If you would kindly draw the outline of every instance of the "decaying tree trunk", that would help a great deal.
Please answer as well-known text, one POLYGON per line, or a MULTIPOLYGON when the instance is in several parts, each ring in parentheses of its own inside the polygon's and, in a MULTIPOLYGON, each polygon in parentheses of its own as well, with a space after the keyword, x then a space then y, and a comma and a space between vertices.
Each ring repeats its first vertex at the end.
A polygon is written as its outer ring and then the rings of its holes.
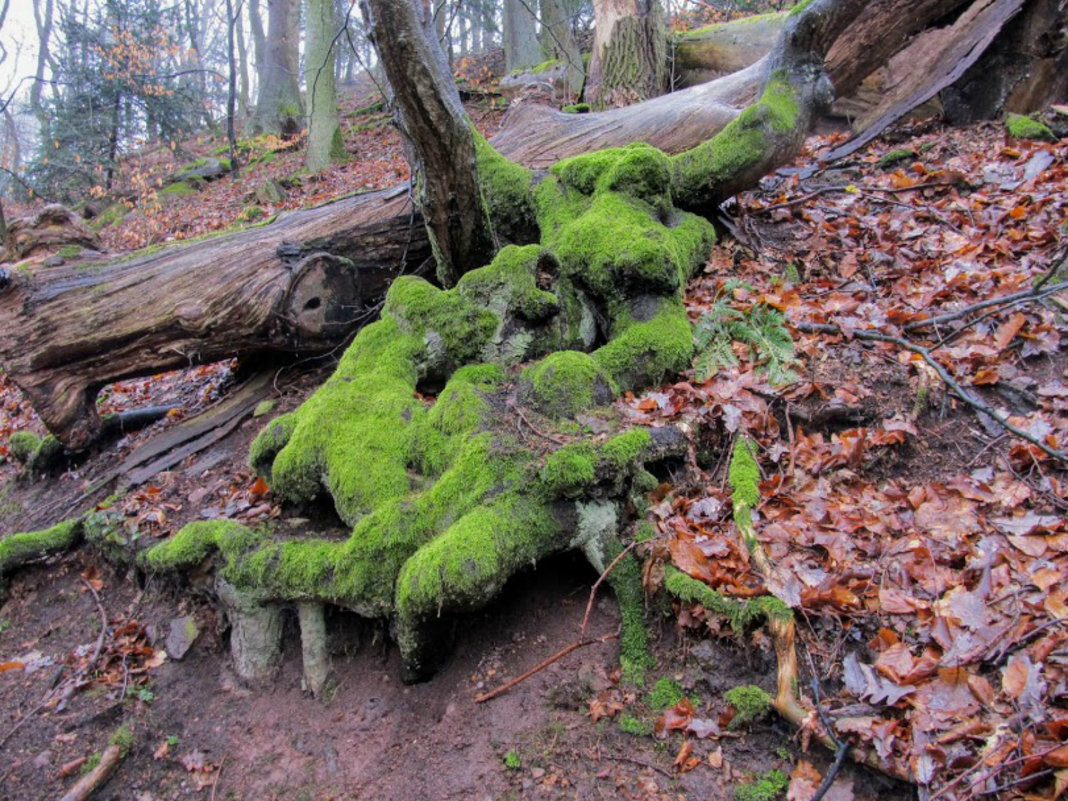
POLYGON ((594 0, 595 32, 585 96, 597 108, 618 107, 658 96, 667 89, 664 24, 659 3, 654 0, 594 0))
POLYGON ((403 188, 352 197, 323 207, 291 213, 266 226, 116 261, 79 260, 66 266, 0 271, 0 317, 5 323, 0 342, 5 369, 31 401, 48 428, 70 449, 83 449, 95 439, 101 425, 94 406, 97 389, 118 379, 259 352, 322 352, 342 342, 397 275, 414 270, 431 256, 424 233, 403 188))

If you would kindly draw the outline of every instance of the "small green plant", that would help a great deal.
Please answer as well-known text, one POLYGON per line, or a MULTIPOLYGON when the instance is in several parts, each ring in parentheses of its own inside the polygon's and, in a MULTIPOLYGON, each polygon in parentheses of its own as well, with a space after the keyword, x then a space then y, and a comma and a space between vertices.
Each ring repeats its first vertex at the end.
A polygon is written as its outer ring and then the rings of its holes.
POLYGON ((684 696, 681 687, 678 682, 667 678, 661 678, 654 685, 649 694, 649 706, 653 709, 658 711, 675 705, 681 701, 684 696))
POLYGON ((735 791, 735 797, 737 801, 773 801, 784 794, 789 784, 789 776, 781 770, 776 769, 765 773, 757 774, 752 782, 741 785, 735 791))
POLYGON ((134 741, 133 732, 125 725, 118 728, 109 740, 109 745, 117 746, 124 757, 132 746, 134 741))
POLYGON ((180 738, 176 735, 172 735, 174 734, 168 736, 166 741, 168 745, 173 748, 177 746, 180 742, 180 738))
POLYGON ((651 734, 653 730, 651 725, 645 721, 633 715, 625 714, 619 718, 618 726, 622 732, 634 736, 647 736, 651 734))
POLYGON ((769 694, 759 687, 752 685, 744 685, 733 688, 725 694, 725 698, 735 711, 735 715, 730 724, 730 728, 736 729, 744 726, 767 715, 770 709, 772 699, 769 694))
POLYGON ((519 753, 513 748, 506 753, 503 760, 506 768, 513 770, 517 770, 521 768, 521 759, 519 753))
POLYGON ((791 368, 799 363, 796 357, 793 340, 786 326, 785 316, 778 310, 762 302, 755 303, 746 311, 733 308, 730 303, 734 291, 739 288, 753 288, 734 280, 726 282, 707 313, 703 315, 695 329, 695 342, 698 354, 695 364, 695 376, 698 381, 707 381, 717 370, 738 365, 738 360, 733 349, 733 341, 738 340, 748 346, 751 356, 772 385, 785 385, 798 381, 798 376, 791 368))
POLYGON ((150 704, 154 702, 155 698, 154 692, 147 688, 139 688, 136 694, 139 700, 146 704, 150 704))
POLYGON ((87 774, 93 770, 99 763, 101 759, 101 752, 97 751, 92 754, 83 764, 80 769, 81 774, 87 774))

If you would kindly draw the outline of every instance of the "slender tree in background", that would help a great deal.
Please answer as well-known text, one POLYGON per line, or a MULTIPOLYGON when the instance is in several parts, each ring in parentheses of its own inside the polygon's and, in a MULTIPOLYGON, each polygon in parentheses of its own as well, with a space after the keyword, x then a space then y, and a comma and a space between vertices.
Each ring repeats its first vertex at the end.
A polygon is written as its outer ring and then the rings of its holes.
POLYGON ((541 0, 542 44, 545 53, 565 64, 567 69, 567 83, 569 91, 576 96, 581 91, 584 81, 584 70, 581 52, 573 32, 571 20, 575 4, 572 0, 541 0))
POLYGON ((529 3, 537 0, 504 0, 503 12, 505 64, 507 71, 517 70, 536 65, 545 60, 537 37, 537 21, 529 3))
POLYGON ((268 26, 262 68, 259 74, 259 91, 256 108, 250 127, 253 133, 267 132, 293 136, 300 130, 304 109, 298 80, 299 74, 298 46, 299 42, 299 0, 267 0, 268 16, 268 26))
POLYGON ((46 69, 50 59, 50 42, 53 30, 53 22, 54 0, 34 0, 33 8, 38 40, 38 47, 35 77, 30 89, 29 101, 31 110, 39 122, 42 138, 47 139, 48 115, 42 103, 42 91, 45 84, 44 80, 46 69))
POLYGON ((660 95, 667 89, 666 40, 663 16, 657 0, 594 0, 595 34, 586 91, 586 98, 597 108, 626 105, 660 95))
POLYGON ((237 73, 237 67, 235 61, 235 30, 240 14, 240 6, 235 13, 233 0, 226 0, 227 28, 228 87, 227 106, 227 137, 228 143, 231 175, 237 179, 239 167, 236 143, 235 116, 237 73))
POLYGON ((339 124, 335 74, 335 38, 339 32, 335 20, 334 0, 306 0, 307 36, 305 62, 305 80, 310 106, 306 166, 310 172, 318 172, 328 167, 334 161, 343 157, 345 152, 339 124))

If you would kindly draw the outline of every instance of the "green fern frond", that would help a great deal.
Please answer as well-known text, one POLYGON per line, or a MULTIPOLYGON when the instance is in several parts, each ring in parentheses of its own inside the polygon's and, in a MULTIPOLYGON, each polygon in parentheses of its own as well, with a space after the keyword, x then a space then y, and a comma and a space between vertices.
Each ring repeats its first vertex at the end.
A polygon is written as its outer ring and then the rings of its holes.
POLYGON ((790 384, 798 380, 798 375, 790 368, 798 363, 792 339, 786 326, 785 316, 776 309, 763 303, 756 303, 745 313, 729 306, 729 295, 741 282, 728 281, 720 295, 696 326, 695 339, 698 356, 695 362, 695 379, 704 382, 717 370, 737 365, 738 361, 732 347, 732 340, 738 340, 747 345, 758 368, 763 371, 772 385, 790 384))

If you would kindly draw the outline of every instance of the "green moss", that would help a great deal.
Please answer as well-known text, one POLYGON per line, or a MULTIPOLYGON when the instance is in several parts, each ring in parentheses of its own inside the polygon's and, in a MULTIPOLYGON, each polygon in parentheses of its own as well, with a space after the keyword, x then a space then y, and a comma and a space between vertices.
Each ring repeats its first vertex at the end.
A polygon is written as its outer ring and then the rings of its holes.
POLYGON ((9 451, 13 458, 22 464, 27 464, 40 446, 41 438, 34 433, 29 431, 19 431, 10 435, 8 442, 9 451))
POLYGON ((540 474, 541 481, 551 495, 558 497, 575 497, 588 487, 596 483, 597 477, 596 465, 597 461, 595 449, 587 443, 571 443, 550 454, 540 474))
POLYGON ((232 557, 254 545, 260 538, 253 530, 231 520, 213 520, 188 523, 171 538, 143 552, 138 560, 147 569, 159 572, 173 572, 190 569, 198 566, 218 551, 232 557))
POLYGON ((530 68, 530 72, 535 75, 540 74, 555 68, 560 65, 560 61, 557 59, 549 59, 530 68))
POLYGON ((132 731, 125 725, 118 728, 109 739, 109 745, 118 747, 123 757, 125 757, 134 743, 134 737, 132 731))
POLYGON ((735 444, 730 464, 728 478, 733 491, 732 498, 735 504, 745 504, 750 508, 755 507, 759 500, 759 489, 760 473, 755 453, 756 449, 755 443, 747 437, 740 437, 735 444))
POLYGON ((67 259, 72 259, 77 257, 83 253, 85 249, 82 246, 73 244, 63 246, 58 249, 56 254, 62 258, 67 259))
POLYGON ((235 218, 237 222, 246 223, 260 220, 267 216, 267 212, 258 205, 251 205, 245 207, 235 218))
POLYGON ((535 216, 532 189, 532 174, 529 170, 499 154, 476 130, 474 135, 479 182, 483 192, 492 228, 500 227, 512 238, 516 232, 528 228, 535 216))
POLYGON ((659 311, 654 318, 645 322, 632 323, 605 345, 593 353, 594 358, 613 378, 622 390, 634 390, 664 381, 686 368, 692 359, 694 345, 692 331, 684 307, 677 300, 661 301, 659 311))
POLYGON ((44 530, 11 534, 0 539, 0 583, 7 574, 28 562, 70 549, 81 541, 83 534, 81 518, 65 521, 44 530))
POLYGON ((796 16, 805 11, 812 2, 812 0, 803 0, 793 6, 788 12, 788 16, 796 16))
POLYGON ((1057 136, 1044 124, 1030 117, 1019 114, 1009 113, 1006 117, 1006 130, 1011 137, 1022 139, 1051 142, 1057 142, 1057 136))
POLYGON ((772 698, 766 691, 754 685, 745 685, 731 688, 725 695, 726 700, 735 709, 735 715, 732 719, 730 725, 732 729, 743 727, 766 716, 771 708, 772 698))
POLYGON ((714 188, 728 178, 735 178, 758 165, 764 157, 767 145, 766 129, 787 133, 796 126, 799 111, 796 94, 783 75, 773 75, 769 80, 761 97, 711 139, 690 150, 672 157, 675 194, 680 206, 699 208, 706 204, 706 198, 714 194, 714 188))
POLYGON ((580 413, 610 402, 616 394, 611 378, 589 354, 567 350, 554 352, 522 372, 520 383, 523 393, 538 411, 553 418, 573 418, 580 413))
POLYGON ((916 151, 910 148, 902 148, 889 151, 878 160, 877 164, 880 168, 887 169, 891 168, 903 162, 912 160, 917 157, 916 151))
MULTIPOLYGON (((649 640, 645 620, 645 598, 639 561, 631 554, 626 554, 608 575, 608 581, 619 605, 622 619, 620 639, 620 665, 624 684, 640 687, 644 684, 645 675, 655 662, 649 651, 649 640)), ((605 557, 607 565, 617 558, 624 547, 618 540, 611 540, 605 544, 605 557)))
POLYGON ((589 104, 585 102, 562 106, 561 110, 563 113, 576 114, 585 114, 590 112, 591 108, 589 104))
POLYGON ((503 761, 506 767, 511 770, 519 770, 521 767, 521 759, 519 753, 514 749, 510 749, 505 755, 503 761))
POLYGON ((123 202, 119 201, 110 205, 102 212, 93 218, 90 223, 90 227, 94 230, 98 232, 122 220, 130 210, 130 206, 123 202))
POLYGON ((197 194, 198 190, 188 181, 179 181, 166 186, 157 193, 160 197, 185 197, 197 194))
POLYGON ((684 696, 682 689, 677 681, 665 677, 660 679, 655 683, 648 696, 648 703, 651 708, 658 711, 673 706, 681 701, 684 696))
POLYGON ((481 351, 496 330, 499 321, 496 315, 466 300, 459 292, 442 290, 415 276, 402 276, 392 284, 387 295, 383 316, 392 318, 403 332, 418 340, 427 348, 423 358, 433 363, 433 367, 448 372, 477 359, 481 351))
POLYGON ((633 736, 641 737, 650 736, 653 732, 653 726, 649 723, 633 715, 625 714, 620 716, 618 724, 620 731, 633 736))
POLYGON ((758 774, 752 783, 740 785, 735 791, 735 797, 737 801, 774 801, 785 793, 789 785, 789 776, 783 771, 776 769, 766 773, 758 774))
POLYGON ((665 571, 664 588, 672 595, 685 603, 698 604, 709 610, 726 618, 734 632, 740 634, 750 626, 768 620, 788 621, 792 619, 792 611, 780 600, 772 596, 761 596, 745 600, 726 596, 712 589, 702 582, 668 565, 665 571))
POLYGON ((518 247, 509 245, 501 250, 490 265, 468 272, 458 282, 456 289, 460 296, 472 303, 482 305, 494 312, 502 320, 508 313, 533 322, 540 321, 556 313, 561 308, 557 298, 553 293, 540 289, 537 282, 537 269, 540 261, 551 258, 547 251, 537 246, 518 247))

